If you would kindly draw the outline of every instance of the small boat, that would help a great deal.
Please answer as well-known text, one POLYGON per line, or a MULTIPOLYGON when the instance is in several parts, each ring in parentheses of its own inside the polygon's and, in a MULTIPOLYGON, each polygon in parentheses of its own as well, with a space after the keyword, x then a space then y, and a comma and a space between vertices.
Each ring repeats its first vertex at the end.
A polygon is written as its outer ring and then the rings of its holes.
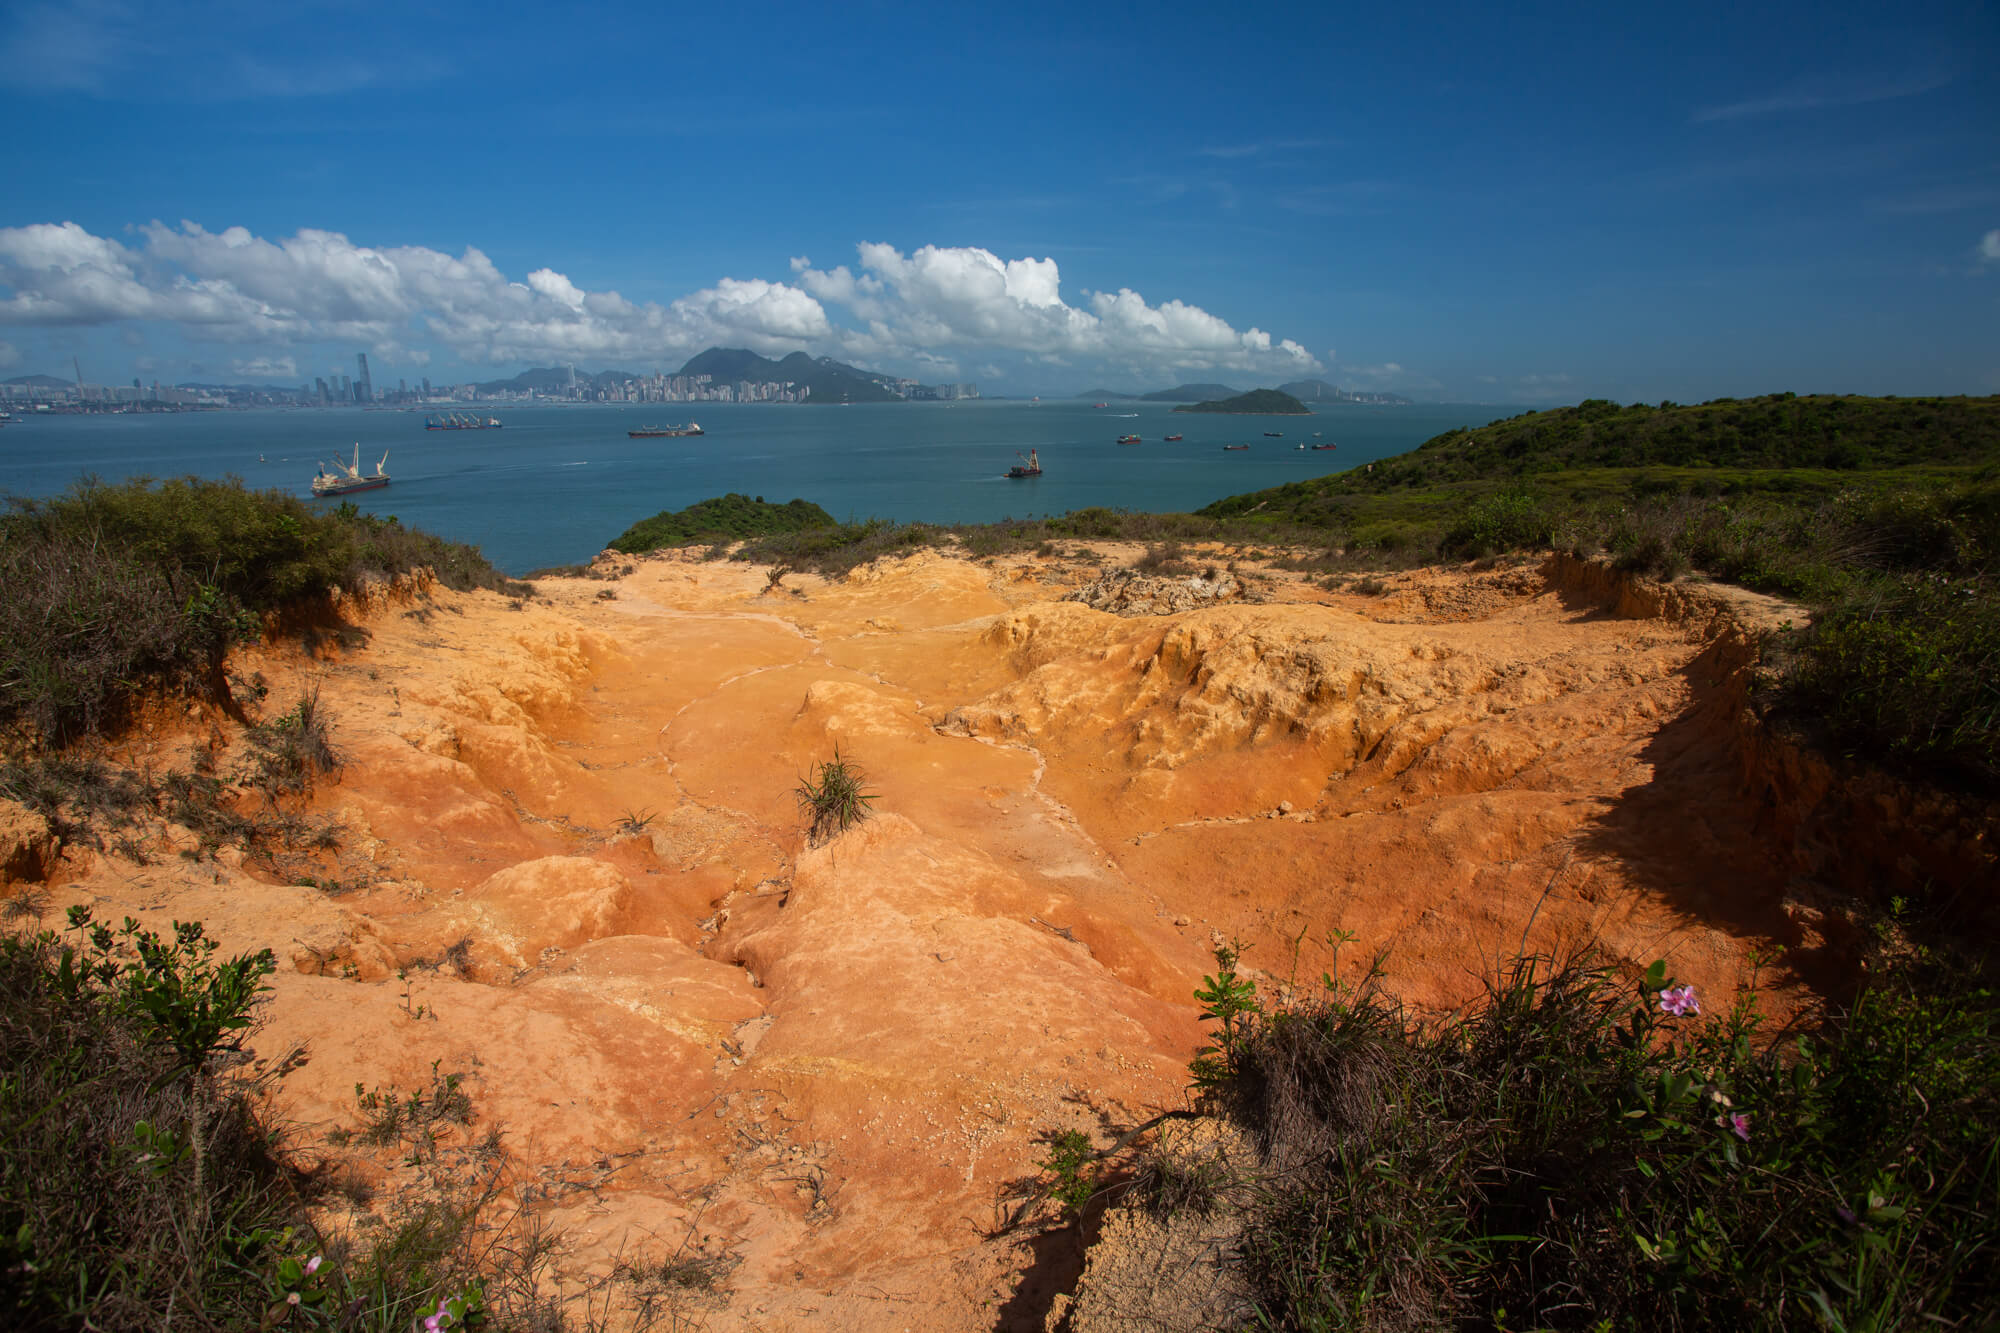
POLYGON ((1178 442, 1183 440, 1183 435, 1179 434, 1172 434, 1164 437, 1165 442, 1178 442))
POLYGON ((1103 408, 1107 406, 1107 403, 1103 402, 1099 402, 1092 404, 1093 408, 1103 408))
POLYGON ((1118 437, 1116 443, 1120 445, 1135 445, 1142 442, 1141 436, 1134 434, 1129 434, 1118 437))
POLYGON ((1248 451, 1251 445, 1247 444, 1223 445, 1222 450, 1226 452, 1235 451, 1248 451))
POLYGON ((705 435, 704 429, 696 422, 690 422, 684 425, 676 424, 662 427, 648 426, 628 431, 628 438, 688 437, 705 435))
POLYGON ((1263 435, 1267 438, 1282 438, 1282 433, 1278 432, 1268 432, 1263 432, 1263 435))
POLYGON ((1337 444, 1329 442, 1330 443, 1316 444, 1312 445, 1311 449, 1315 451, 1332 450, 1337 448, 1337 444))
POLYGON ((1042 469, 1039 463, 1037 450, 1031 449, 1023 463, 1011 467, 1006 474, 1007 477, 1016 479, 1033 477, 1041 475, 1042 469))
POLYGON ((425 426, 426 430, 477 430, 502 428, 503 423, 492 417, 482 418, 473 414, 463 414, 454 412, 426 417, 425 426))
POLYGON ((338 496, 360 491, 386 487, 392 479, 382 470, 386 462, 387 450, 378 462, 372 475, 364 475, 359 471, 358 441, 354 450, 354 459, 351 464, 323 463, 311 483, 311 492, 316 497, 338 496))

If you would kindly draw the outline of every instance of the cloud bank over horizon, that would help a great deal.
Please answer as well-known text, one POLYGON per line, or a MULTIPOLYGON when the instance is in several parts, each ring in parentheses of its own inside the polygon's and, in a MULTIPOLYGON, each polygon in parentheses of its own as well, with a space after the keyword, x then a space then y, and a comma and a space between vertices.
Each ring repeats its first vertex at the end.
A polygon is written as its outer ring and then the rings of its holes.
POLYGON ((1000 354, 1054 367, 1097 367, 1140 377, 1225 370, 1296 377, 1325 369, 1299 342, 1252 327, 1240 330, 1221 317, 1175 298, 1153 305, 1136 290, 1084 291, 1078 304, 1066 302, 1053 258, 1004 259, 985 249, 926 245, 907 254, 888 244, 861 242, 855 268, 815 269, 805 257, 791 260, 792 282, 729 277, 667 302, 632 302, 614 290, 588 291, 547 266, 512 279, 475 246, 456 256, 422 246, 370 247, 339 233, 307 228, 274 242, 237 225, 214 233, 189 220, 174 228, 155 221, 131 229, 128 244, 67 221, 0 228, 0 331, 163 326, 196 343, 223 345, 237 353, 232 365, 283 379, 294 349, 321 344, 363 346, 383 359, 425 364, 435 357, 476 365, 589 360, 669 366, 708 346, 728 344, 778 356, 800 348, 889 369, 902 366, 956 375, 960 357, 990 363, 1000 354))

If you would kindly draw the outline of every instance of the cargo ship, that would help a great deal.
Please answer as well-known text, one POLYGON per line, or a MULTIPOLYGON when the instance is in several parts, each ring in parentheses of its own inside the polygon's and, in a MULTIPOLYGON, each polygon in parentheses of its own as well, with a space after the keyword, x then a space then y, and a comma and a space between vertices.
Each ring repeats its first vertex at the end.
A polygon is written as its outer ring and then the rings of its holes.
POLYGON ((1251 447, 1247 444, 1236 444, 1234 445, 1225 445, 1221 447, 1223 451, 1227 452, 1236 451, 1247 451, 1251 447))
POLYGON ((1135 445, 1142 442, 1141 436, 1135 434, 1129 434, 1118 437, 1116 443, 1120 445, 1135 445))
POLYGON ((633 438, 691 437, 705 435, 704 429, 697 422, 690 422, 684 425, 671 425, 662 427, 648 426, 628 431, 628 437, 633 438))
POLYGON ((425 423, 425 430, 478 430, 502 428, 503 424, 496 418, 490 417, 482 418, 474 414, 448 413, 439 416, 428 416, 425 423))
POLYGON ((386 487, 392 479, 383 470, 386 463, 387 450, 378 462, 372 475, 364 475, 359 470, 358 441, 355 446, 353 464, 323 463, 311 483, 311 494, 321 498, 386 487))
POLYGON ((1022 464, 1011 467, 1005 475, 1009 478, 1018 479, 1039 476, 1042 472, 1038 459, 1038 454, 1036 450, 1031 449, 1027 457, 1022 464))
POLYGON ((1172 434, 1164 437, 1165 442, 1178 442, 1184 439, 1182 434, 1172 434))

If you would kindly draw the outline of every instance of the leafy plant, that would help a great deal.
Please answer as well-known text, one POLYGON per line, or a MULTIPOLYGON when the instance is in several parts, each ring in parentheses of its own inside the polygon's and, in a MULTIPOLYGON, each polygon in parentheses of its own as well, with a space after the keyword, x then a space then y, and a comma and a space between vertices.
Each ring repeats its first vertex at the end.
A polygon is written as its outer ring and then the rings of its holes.
POLYGON ((794 790, 797 803, 808 824, 809 845, 818 846, 866 819, 878 795, 864 790, 865 779, 858 766, 843 757, 836 745, 832 758, 808 769, 794 790))
POLYGON ((1036 1164, 1052 1178, 1046 1187, 1046 1196, 1058 1203, 1067 1215, 1078 1215, 1096 1190, 1096 1154, 1088 1136, 1076 1129, 1050 1135, 1047 1156, 1036 1164))

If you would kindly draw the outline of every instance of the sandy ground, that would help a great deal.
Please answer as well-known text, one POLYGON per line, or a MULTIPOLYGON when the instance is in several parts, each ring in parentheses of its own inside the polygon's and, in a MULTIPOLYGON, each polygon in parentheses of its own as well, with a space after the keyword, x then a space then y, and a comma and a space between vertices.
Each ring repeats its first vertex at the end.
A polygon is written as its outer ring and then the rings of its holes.
MULTIPOLYGON (((1249 594, 1171 614, 1118 616, 1061 597, 1139 552, 1096 543, 1095 554, 979 563, 924 552, 834 580, 675 556, 602 564, 603 579, 546 580, 530 602, 434 590, 373 605, 365 644, 308 655, 292 641, 235 664, 265 674, 274 711, 316 684, 345 764, 312 798, 342 829, 337 892, 272 882, 234 858, 80 856, 58 874, 47 912, 81 900, 105 916, 200 919, 233 950, 270 946, 281 961, 254 1051, 266 1068, 288 1063, 274 1106, 307 1143, 355 1120, 354 1085, 422 1088, 436 1069, 464 1074, 481 1134, 497 1128, 513 1162, 509 1200, 560 1231, 559 1273, 580 1284, 626 1261, 702 1251, 732 1264, 723 1288, 689 1309, 714 1328, 1032 1329, 1076 1267, 1075 1244, 987 1238, 1053 1129, 1084 1128, 1100 1141, 1183 1099, 1200 1023, 1191 997, 1218 941, 1240 939, 1273 997, 1386 949, 1390 984, 1418 1006, 1461 1004, 1507 954, 1592 943, 1636 969, 1655 957, 1718 999, 1749 977, 1754 952, 1805 942, 1782 906, 1786 876, 1738 772, 1745 632, 1797 612, 1740 592, 1679 592, 1644 615, 1534 567, 1392 575, 1382 596, 1329 592, 1291 574, 1242 570, 1249 594), (800 776, 837 749, 867 774, 875 817, 823 846, 808 847, 794 794, 800 776)), ((198 733, 160 721, 134 756, 165 763, 198 733)), ((1807 947, 1764 977, 1780 996, 1813 977, 1807 947)))

